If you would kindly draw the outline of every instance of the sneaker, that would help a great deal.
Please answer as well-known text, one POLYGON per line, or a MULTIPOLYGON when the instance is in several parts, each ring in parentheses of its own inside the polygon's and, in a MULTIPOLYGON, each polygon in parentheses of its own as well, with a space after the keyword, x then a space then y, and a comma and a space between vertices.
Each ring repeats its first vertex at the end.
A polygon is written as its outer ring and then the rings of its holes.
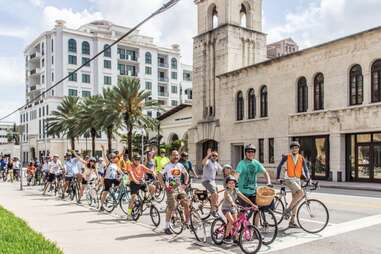
POLYGON ((172 231, 168 228, 167 227, 164 231, 164 233, 168 235, 172 235, 172 231))
POLYGON ((292 229, 295 228, 299 228, 299 227, 296 223, 292 222, 290 222, 288 228, 292 229))
POLYGON ((103 212, 104 210, 103 206, 100 206, 99 211, 99 212, 103 212))
POLYGON ((228 244, 233 244, 233 239, 230 237, 226 237, 225 239, 224 237, 223 243, 228 244))

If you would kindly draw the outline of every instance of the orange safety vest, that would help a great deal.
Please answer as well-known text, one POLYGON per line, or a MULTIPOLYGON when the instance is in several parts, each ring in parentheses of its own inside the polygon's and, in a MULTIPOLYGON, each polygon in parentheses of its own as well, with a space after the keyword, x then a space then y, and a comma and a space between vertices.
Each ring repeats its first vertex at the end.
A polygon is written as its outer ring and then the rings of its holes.
POLYGON ((303 156, 299 155, 298 154, 298 159, 296 165, 295 165, 291 154, 288 155, 287 164, 287 173, 288 177, 296 177, 300 178, 302 176, 303 164, 304 160, 303 156))

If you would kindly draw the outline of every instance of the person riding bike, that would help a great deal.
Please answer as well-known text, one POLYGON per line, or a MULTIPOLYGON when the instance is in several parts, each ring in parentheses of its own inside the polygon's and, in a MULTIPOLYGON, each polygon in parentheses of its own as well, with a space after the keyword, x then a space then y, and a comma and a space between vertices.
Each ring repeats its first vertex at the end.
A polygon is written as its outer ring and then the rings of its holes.
POLYGON ((186 170, 183 165, 179 161, 179 154, 177 150, 172 150, 170 162, 166 165, 159 176, 159 180, 162 186, 162 187, 166 189, 167 200, 166 217, 166 222, 164 228, 164 232, 167 234, 173 234, 169 228, 170 221, 173 213, 176 208, 176 202, 178 201, 184 209, 185 222, 188 226, 190 218, 190 203, 185 192, 186 187, 189 183, 189 176, 186 170), (184 184, 181 184, 181 175, 184 174, 185 178, 184 184))
POLYGON ((162 148, 161 150, 160 148, 160 155, 155 156, 154 161, 155 159, 155 165, 156 171, 157 173, 161 173, 161 172, 166 165, 167 164, 168 164, 170 160, 166 157, 166 150, 162 148))
POLYGON ((286 210, 286 214, 291 214, 289 225, 289 228, 298 228, 298 226, 294 221, 297 209, 297 206, 303 198, 303 194, 301 186, 301 178, 309 179, 309 172, 307 164, 303 156, 299 153, 300 149, 300 143, 295 141, 290 144, 290 151, 288 155, 283 155, 281 160, 277 168, 277 179, 279 181, 283 165, 286 163, 286 172, 284 176, 284 184, 291 190, 292 194, 292 200, 289 206, 286 210), (291 211, 290 207, 294 207, 291 211))
POLYGON ((213 151, 209 148, 207 151, 207 155, 206 156, 202 161, 203 169, 202 184, 211 195, 211 215, 215 217, 219 216, 218 215, 217 213, 218 207, 218 192, 216 183, 215 179, 216 179, 217 172, 222 171, 222 167, 218 162, 218 153, 215 151, 213 151))
POLYGON ((36 169, 34 165, 33 161, 31 161, 28 163, 27 170, 27 183, 28 187, 30 185, 32 180, 35 176, 35 173, 36 169))
POLYGON ((80 172, 81 168, 82 165, 72 152, 67 152, 66 155, 66 159, 64 163, 65 177, 64 188, 63 199, 70 183, 74 178, 75 177, 77 177, 80 172))
POLYGON ((44 196, 49 186, 51 186, 54 181, 61 175, 62 177, 63 171, 63 166, 60 160, 59 159, 59 155, 55 154, 54 153, 53 158, 48 164, 48 172, 47 183, 44 188, 43 194, 44 196))
POLYGON ((245 154, 245 158, 239 162, 236 168, 237 175, 238 179, 238 185, 239 191, 249 199, 252 203, 256 204, 257 177, 258 174, 262 174, 265 175, 267 181, 267 185, 271 186, 271 180, 269 174, 261 163, 255 159, 256 147, 250 144, 245 146, 244 152, 245 154))
POLYGON ((198 174, 197 173, 193 167, 192 163, 188 158, 189 156, 187 152, 182 152, 180 156, 180 160, 179 161, 184 167, 187 171, 190 176, 190 172, 191 173, 197 178, 199 178, 198 174))
MULTIPOLYGON (((128 164, 127 169, 129 176, 131 181, 130 182, 131 198, 129 202, 129 208, 128 206, 127 216, 131 216, 134 206, 136 198, 139 192, 139 190, 146 191, 147 191, 147 185, 144 181, 145 177, 147 174, 154 175, 154 171, 141 164, 141 156, 139 155, 134 155, 132 160, 132 164, 128 164)), ((150 194, 151 199, 154 193, 154 186, 150 185, 148 185, 148 190, 150 194)))
POLYGON ((85 159, 81 158, 77 153, 73 153, 77 159, 81 162, 84 168, 83 172, 79 174, 81 174, 80 189, 80 197, 82 197, 87 184, 91 181, 89 180, 96 179, 98 176, 98 172, 96 166, 96 160, 94 157, 90 157, 86 156, 85 159))

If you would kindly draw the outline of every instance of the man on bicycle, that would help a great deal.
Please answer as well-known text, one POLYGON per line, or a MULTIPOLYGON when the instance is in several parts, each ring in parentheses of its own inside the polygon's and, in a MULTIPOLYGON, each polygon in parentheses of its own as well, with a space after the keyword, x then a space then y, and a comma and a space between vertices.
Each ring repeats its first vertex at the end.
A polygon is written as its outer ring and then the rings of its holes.
POLYGON ((277 168, 277 180, 279 180, 282 168, 286 162, 285 184, 292 192, 292 201, 289 206, 294 209, 287 208, 286 214, 291 214, 291 216, 289 224, 289 228, 296 228, 298 227, 294 220, 296 213, 298 204, 301 200, 303 198, 303 194, 301 186, 301 177, 303 176, 307 179, 309 179, 309 171, 305 160, 303 156, 299 154, 300 148, 299 142, 291 142, 290 146, 291 152, 287 155, 283 155, 280 163, 277 168))
POLYGON ((48 163, 48 180, 45 186, 43 193, 44 196, 49 186, 51 186, 54 181, 60 176, 58 175, 62 175, 62 173, 63 167, 58 155, 57 154, 53 155, 53 159, 48 163))
POLYGON ((75 177, 79 174, 82 166, 78 159, 76 158, 72 152, 67 152, 66 155, 66 159, 64 163, 65 179, 64 185, 64 189, 63 198, 68 188, 69 184, 73 179, 75 177))
POLYGON ((173 234, 169 228, 170 221, 173 211, 177 208, 175 207, 178 200, 183 208, 184 208, 185 222, 187 225, 189 223, 190 215, 190 205, 189 201, 185 192, 186 186, 189 182, 189 176, 186 170, 183 165, 179 161, 179 154, 177 150, 173 150, 171 154, 171 158, 169 163, 165 166, 163 170, 159 176, 159 180, 161 184, 166 190, 167 197, 166 220, 164 232, 167 234, 173 234), (185 179, 183 186, 181 183, 181 175, 184 175, 185 179))
POLYGON ((265 175, 267 181, 267 185, 271 185, 271 180, 269 174, 261 163, 255 159, 256 147, 250 144, 245 147, 244 151, 245 155, 245 159, 240 161, 236 169, 236 172, 238 176, 238 188, 240 192, 246 196, 249 200, 255 204, 256 202, 257 177, 259 173, 265 175))
POLYGON ((218 162, 218 154, 216 151, 212 151, 209 147, 206 157, 202 160, 203 169, 202 184, 211 195, 211 207, 212 205, 211 214, 212 216, 216 217, 218 216, 217 212, 218 208, 218 196, 217 187, 215 179, 216 179, 217 172, 222 171, 222 167, 218 162))

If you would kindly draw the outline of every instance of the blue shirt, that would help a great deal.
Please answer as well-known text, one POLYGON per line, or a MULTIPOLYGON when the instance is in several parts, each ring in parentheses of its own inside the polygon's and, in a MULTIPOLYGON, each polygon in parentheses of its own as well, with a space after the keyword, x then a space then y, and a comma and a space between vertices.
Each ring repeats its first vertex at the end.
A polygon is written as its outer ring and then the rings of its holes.
POLYGON ((236 169, 236 172, 240 174, 239 176, 238 185, 239 191, 245 195, 250 196, 252 196, 256 194, 257 184, 257 174, 266 172, 266 171, 262 164, 258 161, 254 159, 255 160, 241 160, 238 165, 236 169))
POLYGON ((70 177, 74 177, 76 174, 80 173, 81 165, 80 161, 78 159, 74 158, 67 160, 64 162, 65 172, 66 170, 66 176, 70 177))

